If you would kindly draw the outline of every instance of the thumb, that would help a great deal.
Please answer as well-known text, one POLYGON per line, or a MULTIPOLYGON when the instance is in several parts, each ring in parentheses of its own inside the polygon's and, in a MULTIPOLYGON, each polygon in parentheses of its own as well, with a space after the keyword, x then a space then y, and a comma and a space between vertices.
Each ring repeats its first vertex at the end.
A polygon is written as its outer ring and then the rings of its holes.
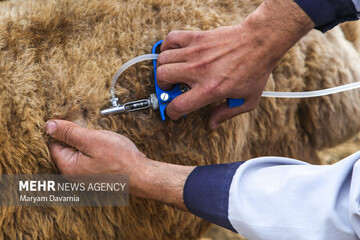
POLYGON ((81 127, 71 122, 62 120, 51 120, 46 123, 46 130, 47 134, 48 134, 55 139, 67 144, 77 149, 82 152, 86 153, 86 146, 88 143, 87 138, 90 137, 89 134, 89 130, 81 127))
POLYGON ((74 170, 74 166, 79 158, 80 152, 70 147, 66 147, 58 143, 53 143, 49 146, 50 150, 51 157, 55 163, 60 172, 66 174, 74 174, 70 171, 74 170))
POLYGON ((212 94, 204 93, 203 89, 199 86, 197 86, 178 96, 173 100, 170 102, 166 108, 166 113, 172 120, 176 120, 185 115, 218 100, 219 100, 217 95, 212 94))
POLYGON ((209 120, 209 125, 211 129, 215 130, 219 125, 225 121, 242 113, 244 113, 253 110, 253 109, 250 104, 244 104, 244 105, 232 108, 228 107, 227 103, 223 103, 217 107, 212 113, 209 120))

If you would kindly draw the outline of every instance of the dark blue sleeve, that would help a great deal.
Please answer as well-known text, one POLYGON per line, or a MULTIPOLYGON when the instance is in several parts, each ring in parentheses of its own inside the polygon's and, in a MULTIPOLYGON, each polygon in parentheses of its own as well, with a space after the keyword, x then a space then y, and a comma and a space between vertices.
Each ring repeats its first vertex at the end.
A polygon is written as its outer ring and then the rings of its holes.
POLYGON ((294 0, 308 15, 312 19, 315 24, 315 28, 324 32, 330 29, 343 22, 347 21, 356 20, 358 19, 357 15, 357 11, 352 0, 294 0))
POLYGON ((191 172, 186 181, 183 194, 184 202, 190 212, 204 219, 223 227, 236 232, 228 219, 229 191, 233 176, 238 168, 243 162, 235 162, 235 163, 204 166, 197 167, 191 172))

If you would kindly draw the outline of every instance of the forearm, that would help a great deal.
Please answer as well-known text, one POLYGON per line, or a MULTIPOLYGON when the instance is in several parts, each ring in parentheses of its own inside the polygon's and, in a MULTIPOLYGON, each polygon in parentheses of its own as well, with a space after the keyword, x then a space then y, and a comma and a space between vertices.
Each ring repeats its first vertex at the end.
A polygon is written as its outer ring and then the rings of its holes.
POLYGON ((137 161, 137 171, 130 175, 130 194, 140 197, 159 201, 179 207, 183 209, 186 209, 183 198, 183 193, 184 185, 188 176, 195 167, 193 166, 183 166, 154 161, 145 157, 143 157, 137 161))
POLYGON ((264 59, 268 59, 271 63, 276 64, 289 49, 301 38, 311 30, 315 26, 313 22, 305 12, 292 0, 266 0, 251 14, 241 23, 247 25, 252 30, 251 34, 254 40, 258 42, 259 46, 263 49, 262 53, 264 59))

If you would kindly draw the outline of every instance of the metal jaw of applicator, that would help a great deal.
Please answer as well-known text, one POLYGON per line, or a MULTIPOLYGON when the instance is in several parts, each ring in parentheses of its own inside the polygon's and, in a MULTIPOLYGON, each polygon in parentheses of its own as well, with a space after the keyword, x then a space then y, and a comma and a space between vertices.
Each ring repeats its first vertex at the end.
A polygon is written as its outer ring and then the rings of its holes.
POLYGON ((118 99, 117 98, 113 98, 110 100, 113 104, 113 106, 109 108, 102 110, 101 109, 101 114, 110 114, 122 112, 130 112, 144 109, 148 108, 152 108, 154 110, 158 110, 159 106, 157 98, 155 94, 150 94, 150 97, 146 99, 139 100, 130 102, 123 104, 119 104, 117 103, 118 99))

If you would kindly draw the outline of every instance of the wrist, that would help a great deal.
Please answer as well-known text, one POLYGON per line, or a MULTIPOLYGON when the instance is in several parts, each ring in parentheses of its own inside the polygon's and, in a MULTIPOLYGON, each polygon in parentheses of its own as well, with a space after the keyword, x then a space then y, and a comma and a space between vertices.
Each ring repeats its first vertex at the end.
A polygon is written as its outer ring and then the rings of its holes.
POLYGON ((262 46, 264 50, 270 51, 263 55, 267 54, 272 57, 273 62, 278 62, 281 58, 297 41, 311 30, 315 25, 306 13, 292 0, 265 0, 258 8, 243 21, 243 24, 250 28, 257 42, 262 46))
POLYGON ((274 24, 274 29, 276 29, 284 34, 287 34, 295 39, 297 39, 301 37, 315 27, 314 23, 311 19, 297 3, 293 0, 265 0, 260 9, 262 14, 267 17, 265 18, 271 20, 271 24, 274 24))
POLYGON ((136 159, 132 164, 133 166, 130 172, 129 173, 129 188, 130 194, 136 196, 144 198, 146 198, 147 192, 147 185, 151 180, 151 173, 149 170, 149 164, 152 160, 147 158, 146 156, 139 154, 136 159))
POLYGON ((186 209, 183 198, 183 191, 186 180, 188 176, 195 167, 191 166, 184 166, 165 163, 152 160, 142 155, 137 161, 135 169, 130 176, 130 194, 143 198, 150 199, 173 205, 181 208, 186 209))

